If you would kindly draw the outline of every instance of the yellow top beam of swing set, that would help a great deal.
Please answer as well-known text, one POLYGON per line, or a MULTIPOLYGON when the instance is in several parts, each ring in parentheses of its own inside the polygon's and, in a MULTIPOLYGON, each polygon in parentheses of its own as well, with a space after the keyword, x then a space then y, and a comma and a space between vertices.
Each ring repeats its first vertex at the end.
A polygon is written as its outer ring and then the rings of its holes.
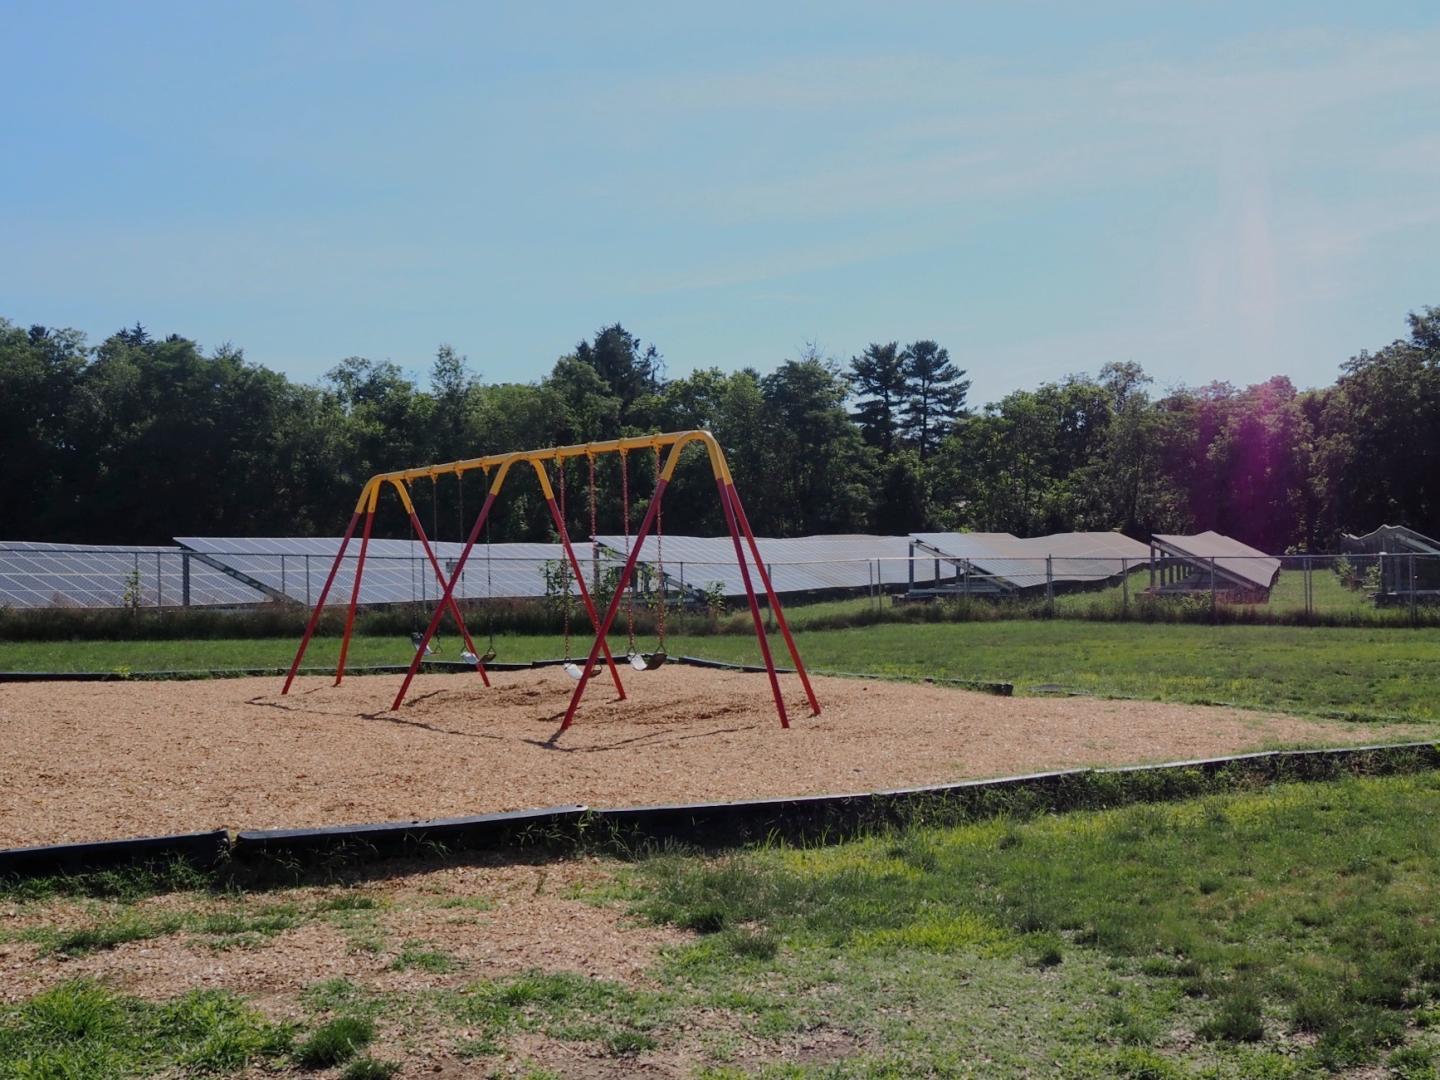
POLYGON ((516 464, 528 462, 534 465, 540 476, 546 497, 550 496, 548 479, 543 470, 544 463, 563 459, 628 453, 637 450, 671 448, 661 471, 661 478, 668 482, 672 477, 683 449, 692 442, 704 444, 716 477, 728 485, 734 482, 723 452, 712 433, 702 428, 681 431, 499 454, 376 474, 366 481, 356 505, 356 511, 373 510, 381 487, 388 482, 395 486, 408 510, 409 499, 404 487, 409 481, 452 474, 459 476, 467 472, 497 470, 489 492, 497 493, 509 469, 516 464))

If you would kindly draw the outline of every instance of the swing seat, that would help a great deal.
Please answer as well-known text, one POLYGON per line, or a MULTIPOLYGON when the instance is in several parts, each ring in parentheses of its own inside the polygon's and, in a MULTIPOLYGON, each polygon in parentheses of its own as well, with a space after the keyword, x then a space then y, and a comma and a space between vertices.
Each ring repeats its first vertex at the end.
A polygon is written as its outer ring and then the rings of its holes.
MULTIPOLYGON (((420 650, 424 637, 423 632, 417 631, 411 634, 412 647, 418 652, 420 650)), ((432 642, 424 642, 424 651, 425 655, 429 655, 435 652, 435 648, 432 642)))
MULTIPOLYGON (((573 679, 579 681, 585 672, 582 666, 572 661, 569 661, 563 664, 563 671, 573 679)), ((591 676, 594 677, 600 670, 599 664, 591 669, 591 676)))
POLYGON ((635 652, 627 654, 627 659, 631 667, 637 671, 653 671, 664 665, 668 658, 667 654, 663 649, 647 654, 635 652))
POLYGON ((482 664, 488 664, 494 660, 497 654, 495 649, 491 646, 484 654, 479 657, 479 662, 482 664))
POLYGON ((465 664, 473 666, 480 662, 480 658, 475 654, 467 649, 460 654, 460 661, 465 664))

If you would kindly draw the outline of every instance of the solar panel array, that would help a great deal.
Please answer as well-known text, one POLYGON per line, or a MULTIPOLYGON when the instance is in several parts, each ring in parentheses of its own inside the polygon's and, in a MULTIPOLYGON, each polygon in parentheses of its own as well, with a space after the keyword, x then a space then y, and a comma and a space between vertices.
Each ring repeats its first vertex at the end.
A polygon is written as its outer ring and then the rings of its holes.
MULTIPOLYGON (((179 606, 185 601, 185 555, 180 548, 165 546, 112 546, 14 542, 0 542, 0 605, 18 608, 76 607, 95 608, 179 606)), ((268 601, 265 594, 189 557, 189 602, 191 606, 226 606, 251 605, 268 601)))
MULTIPOLYGON (((269 592, 312 607, 318 599, 342 538, 265 538, 179 537, 179 544, 249 579, 269 592)), ((544 563, 564 558, 560 544, 508 543, 473 547, 456 591, 457 597, 517 599, 545 596, 544 563)), ((359 599, 361 605, 435 602, 443 592, 418 540, 370 539, 359 599)), ((357 567, 360 541, 352 538, 327 599, 327 605, 348 604, 357 567)), ((461 542, 438 542, 431 545, 447 579, 465 547, 461 542)))
MULTIPOLYGON (((908 583, 910 572, 910 540, 906 537, 858 535, 828 535, 784 539, 760 537, 756 542, 777 593, 867 589, 877 583, 894 586, 908 583)), ((743 595, 745 591, 731 536, 665 535, 662 542, 666 577, 673 587, 706 590, 717 587, 727 596, 743 595)), ((627 551, 625 536, 601 535, 596 540, 618 560, 623 560, 627 551)), ((654 536, 647 539, 640 561, 654 568, 660 563, 661 549, 654 536)), ((928 561, 917 564, 917 584, 933 580, 933 567, 928 561)), ((754 565, 747 543, 742 546, 748 563, 754 565)), ((757 590, 762 587, 752 571, 752 582, 757 590)))
MULTIPOLYGON (((15 607, 122 607, 137 570, 140 606, 179 606, 183 600, 183 563, 189 558, 191 606, 237 606, 278 600, 313 605, 318 599, 341 538, 180 537, 180 547, 115 547, 12 542, 0 543, 0 604, 15 607)), ((839 535, 756 539, 777 592, 791 594, 906 586, 947 586, 964 578, 969 588, 1007 591, 1110 579, 1149 560, 1148 546, 1112 532, 1085 532, 1026 538, 1007 533, 916 533, 909 536, 839 535)), ((559 544, 509 543, 474 547, 455 594, 464 599, 531 599, 545 596, 546 567, 565 558, 559 544)), ((359 599, 362 604, 435 603, 442 589, 417 540, 371 539, 359 599)), ((744 594, 732 538, 670 534, 662 538, 666 577, 671 589, 718 590, 730 597, 744 594)), ((1213 556, 1223 571, 1268 587, 1280 562, 1215 532, 1194 536, 1156 536, 1175 553, 1205 560, 1213 556)), ((574 545, 588 579, 594 571, 594 556, 612 567, 625 557, 626 537, 603 535, 574 545)), ((358 562, 359 539, 354 538, 326 602, 332 606, 348 603, 358 562)), ((463 543, 449 541, 432 544, 446 578, 463 550, 463 543)), ((650 537, 641 558, 653 570, 660 564, 660 538, 650 537)))
POLYGON ((914 533, 912 538, 925 549, 952 562, 949 575, 976 576, 998 588, 1009 590, 1042 587, 1049 583, 1093 583, 1121 575, 1124 570, 1144 564, 1149 558, 1149 546, 1114 532, 1078 532, 1019 539, 1011 533, 914 533))
POLYGON ((1195 563, 1198 568, 1204 569, 1213 563, 1217 571, 1245 584, 1267 589, 1271 587, 1281 567, 1281 561, 1237 540, 1212 531, 1191 535, 1154 535, 1155 542, 1172 553, 1195 563))

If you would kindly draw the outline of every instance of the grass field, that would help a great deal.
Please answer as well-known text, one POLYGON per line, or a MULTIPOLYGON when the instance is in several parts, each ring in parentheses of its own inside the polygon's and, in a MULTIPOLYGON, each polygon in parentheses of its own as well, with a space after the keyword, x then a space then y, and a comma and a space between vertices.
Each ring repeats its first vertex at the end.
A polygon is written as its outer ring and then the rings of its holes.
POLYGON ((151 1072, 300 1074, 329 1065, 351 1078, 390 1076, 399 1062, 445 1063, 483 1075, 653 1075, 811 1077, 991 1076, 1281 1078, 1323 1075, 1433 1077, 1440 1046, 1440 925, 1432 918, 1440 874, 1440 774, 1287 785, 1173 803, 908 830, 820 848, 768 847, 711 859, 673 853, 628 864, 601 862, 555 892, 541 868, 504 871, 529 886, 502 896, 493 870, 478 869, 438 890, 380 882, 349 890, 282 889, 254 895, 190 890, 166 897, 69 898, 34 889, 1 896, 17 929, 0 932, 0 965, 68 957, 46 985, 0 1010, 0 1076, 95 1078, 151 1072), (654 957, 632 977, 579 975, 560 965, 502 975, 456 945, 486 936, 510 904, 541 905, 547 919, 604 918, 621 950, 654 957), (126 997, 92 972, 142 946, 149 957, 200 958, 219 984, 169 997, 126 997), (222 973, 272 971, 263 1011, 222 973), (325 933, 339 944, 323 963, 287 943, 325 933), (646 923, 689 932, 656 951, 646 923))
MULTIPOLYGON (((1012 681, 1020 694, 1058 686, 1067 691, 1193 703, 1221 702, 1313 714, 1440 721, 1440 630, 1111 623, 1029 620, 974 623, 890 624, 839 630, 807 630, 797 634, 803 657, 816 670, 878 673, 886 675, 1012 681)), ((274 639, 153 641, 0 642, 0 670, 128 670, 209 669, 287 666, 293 655, 293 641, 274 639)), ((760 658, 753 636, 671 637, 670 652, 757 664, 760 658)), ((407 663, 413 652, 405 636, 359 637, 352 642, 351 665, 407 663)), ((499 659, 519 661, 560 655, 561 638, 513 635, 498 639, 499 659)), ((339 643, 333 638, 319 638, 307 654, 307 664, 334 665, 339 643)), ((443 640, 441 657, 455 657, 457 638, 443 640)), ((783 642, 772 637, 772 645, 783 657, 783 642)))

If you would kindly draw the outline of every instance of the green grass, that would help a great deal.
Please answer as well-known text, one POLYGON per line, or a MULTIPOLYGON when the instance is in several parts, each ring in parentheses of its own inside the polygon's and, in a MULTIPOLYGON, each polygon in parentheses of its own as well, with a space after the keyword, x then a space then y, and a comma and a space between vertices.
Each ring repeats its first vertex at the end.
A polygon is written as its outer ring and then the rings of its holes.
MULTIPOLYGON (((857 671, 900 676, 1012 681, 1020 694, 1051 685, 1078 692, 1196 703, 1222 702, 1302 713, 1440 721, 1440 630, 1364 629, 1307 627, 1086 623, 1057 621, 896 625, 805 633, 798 642, 808 667, 818 670, 857 671)), ((760 657, 753 639, 718 637, 693 642, 707 657, 754 664, 760 657)))
MULTIPOLYGON (((993 622, 889 624, 850 629, 801 631, 796 637, 807 664, 814 670, 864 672, 901 677, 1012 681, 1020 694, 1051 686, 1086 693, 1197 703, 1216 702, 1330 716, 1440 721, 1440 629, 1360 628, 1075 622, 1061 619, 993 622)), ((187 642, 0 643, 0 668, 15 670, 98 670, 285 666, 293 653, 293 643, 274 639, 218 640, 187 642)), ((752 636, 671 637, 670 652, 757 664, 761 655, 752 636)), ((357 637, 350 653, 352 665, 404 663, 412 653, 405 637, 357 637)), ((514 635, 497 640, 501 660, 522 661, 555 656, 563 650, 559 638, 514 635)), ((336 639, 319 639, 306 660, 319 666, 336 661, 336 639)), ((772 647, 783 662, 783 642, 773 637, 772 647)))
POLYGON ((367 1017, 355 1016, 341 1016, 328 1021, 309 1035, 295 1050, 296 1060, 306 1069, 320 1069, 339 1065, 351 1059, 375 1038, 375 1023, 367 1017))
MULTIPOLYGON (((1062 814, 1022 811, 945 827, 916 825, 830 846, 768 845, 713 858, 673 852, 615 866, 616 880, 591 902, 628 907, 628 915, 691 929, 698 936, 667 949, 635 985, 545 969, 456 983, 451 957, 411 939, 384 966, 408 970, 404 990, 379 989, 369 960, 295 995, 295 1025, 269 1024, 240 997, 213 991, 147 1004, 90 982, 66 983, 18 1005, 0 1007, 0 1077, 175 1075, 324 1069, 361 1080, 394 1074, 395 1064, 365 1055, 382 1030, 395 1058, 418 1052, 469 1061, 477 1075, 522 1075, 554 1043, 572 1043, 562 1057, 638 1071, 651 1051, 682 1054, 702 1076, 855 1077, 938 1075, 1207 1078, 1299 1077, 1366 1068, 1360 1075, 1432 1076, 1440 1041, 1440 771, 1269 786, 1257 790, 1062 814)), ((194 904, 166 906, 184 929, 257 934, 297 917, 361 927, 393 907, 434 908, 434 899, 354 890, 318 897, 278 891, 257 900, 196 895, 194 904)), ((91 901, 113 924, 143 924, 147 903, 132 897, 91 901)))
POLYGON ((671 977, 709 995, 713 1005, 749 1014, 757 1030, 805 1030, 817 1024, 859 1033, 879 1054, 857 1056, 851 1076, 886 1063, 900 1075, 944 1072, 966 1061, 989 1061, 992 1074, 1288 1076, 1363 1065, 1409 1048, 1397 1063, 1415 1072, 1436 1053, 1435 1031, 1425 1024, 1440 1002, 1440 927, 1431 915, 1440 886, 1440 774, 1282 786, 1259 793, 904 833, 816 849, 771 848, 708 861, 671 855, 636 870, 635 904, 651 918, 707 932, 698 944, 673 956, 671 977), (772 934, 776 947, 757 952, 744 943, 757 933, 772 934))
MULTIPOLYGON (((240 892, 223 895, 218 903, 198 890, 192 894, 193 908, 154 912, 135 905, 145 894, 135 893, 93 905, 93 921, 58 929, 41 926, 18 933, 20 939, 35 942, 46 955, 77 956, 116 948, 122 945, 186 932, 209 947, 218 950, 259 947, 277 935, 311 920, 324 919, 352 934, 351 942, 364 941, 363 951, 379 952, 384 943, 373 917, 380 901, 361 893, 346 893, 308 905, 292 902, 265 903, 240 892)), ((434 970, 451 961, 447 956, 406 947, 395 966, 434 970)), ((12 894, 19 898, 34 899, 62 894, 57 890, 52 892, 23 890, 12 894)), ((220 885, 219 878, 206 883, 213 888, 220 885)))
POLYGON ((197 991, 163 1004, 130 999, 90 981, 65 982, 16 1007, 0 1008, 0 1076, 100 1080, 156 1072, 168 1067, 183 1075, 234 1073, 254 1062, 282 1059, 289 1052, 292 1035, 289 1026, 272 1024, 234 995, 217 991, 197 991))

